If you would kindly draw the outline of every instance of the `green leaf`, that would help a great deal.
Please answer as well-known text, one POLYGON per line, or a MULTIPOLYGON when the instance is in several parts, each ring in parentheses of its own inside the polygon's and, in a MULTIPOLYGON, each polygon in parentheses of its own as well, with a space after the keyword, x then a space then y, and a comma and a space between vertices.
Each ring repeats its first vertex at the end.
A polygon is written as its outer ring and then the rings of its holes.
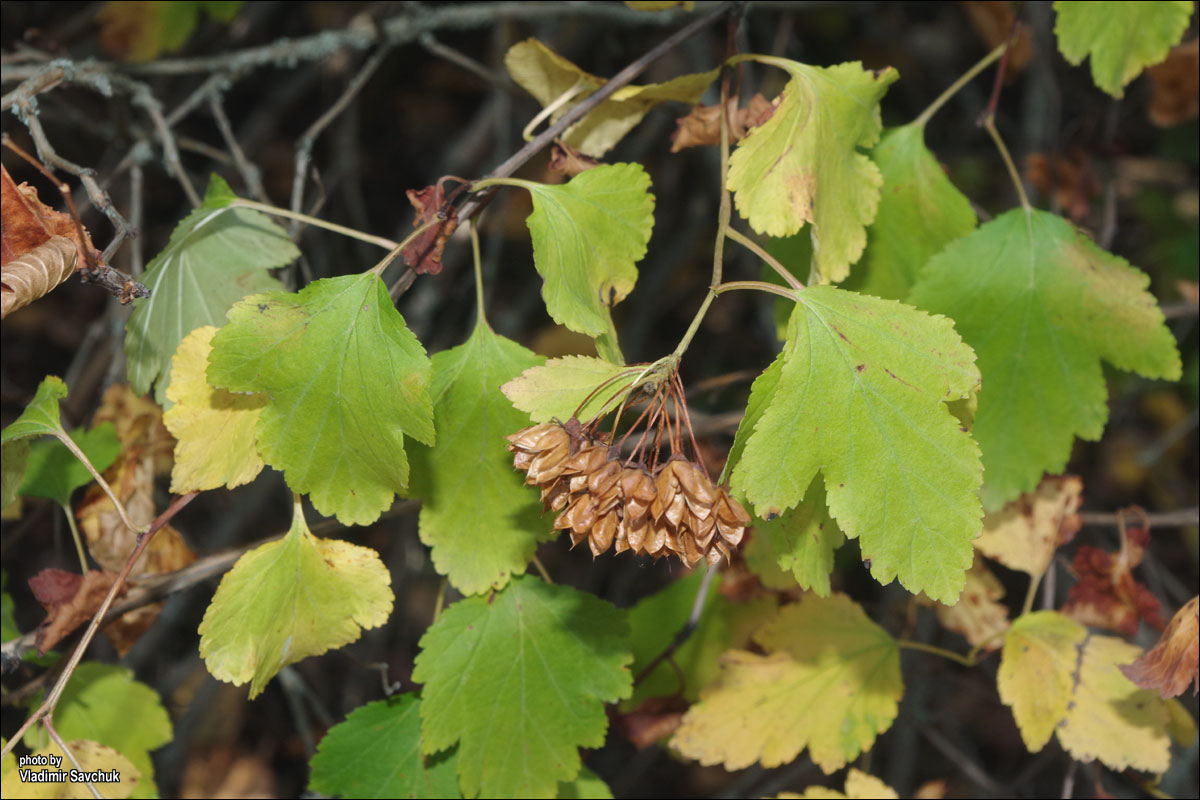
MULTIPOLYGON (((30 451, 23 482, 19 494, 49 499, 69 508, 71 495, 75 490, 92 482, 93 476, 84 464, 57 439, 44 439, 34 443, 30 451)), ((69 433, 71 439, 87 457, 97 472, 102 472, 115 461, 121 450, 121 443, 111 422, 105 422, 90 430, 78 429, 69 433)))
POLYGON ((15 620, 15 606, 12 596, 7 590, 7 573, 0 570, 0 641, 7 642, 21 635, 21 632, 15 620))
POLYGON ((1163 1, 1148 0, 1143 2, 1054 2, 1057 18, 1055 29, 1060 51, 1071 64, 1078 65, 1090 54, 1092 76, 1096 85, 1114 97, 1122 98, 1124 88, 1146 67, 1165 60, 1171 47, 1179 42, 1187 28, 1194 4, 1188 0, 1163 1))
POLYGON ((776 617, 753 636, 767 655, 735 650, 723 655, 720 681, 703 693, 701 701, 690 708, 671 743, 683 755, 707 765, 721 763, 732 771, 758 762, 768 768, 792 761, 807 746, 813 761, 829 774, 871 748, 877 735, 889 729, 903 693, 898 644, 847 597, 838 593, 825 600, 808 595, 799 603, 782 607, 776 617))
MULTIPOLYGON (((675 101, 691 104, 697 103, 708 87, 718 76, 719 68, 709 72, 684 75, 660 84, 624 86, 570 127, 562 137, 566 144, 588 155, 598 158, 608 151, 654 107, 664 102, 675 101)), ((505 64, 514 81, 527 90, 545 107, 561 99, 563 95, 574 88, 579 90, 571 99, 558 105, 550 118, 553 122, 606 83, 607 79, 591 75, 552 51, 534 37, 510 47, 505 57, 505 64)))
POLYGON ((586 422, 605 409, 612 411, 628 393, 634 380, 641 373, 641 368, 617 365, 600 358, 573 355, 548 360, 542 365, 526 369, 523 373, 504 384, 500 389, 515 407, 527 413, 534 422, 566 421, 574 415, 586 422))
MULTIPOLYGON (((54 712, 54 727, 65 741, 84 739, 97 742, 120 751, 141 773, 141 779, 133 793, 134 798, 157 797, 151 752, 169 743, 174 738, 171 722, 157 692, 134 678, 132 670, 121 666, 86 661, 79 664, 66 686, 54 712)), ((49 744, 49 738, 41 726, 37 726, 25 735, 24 743, 33 750, 49 744)))
POLYGON ((981 448, 985 470, 984 507, 990 512, 1036 487, 1044 473, 1061 473, 1068 459, 1074 437, 1099 440, 1108 416, 1106 389, 1100 361, 1153 378, 1179 379, 1181 367, 1175 341, 1153 296, 1147 291, 1148 277, 1119 257, 1103 251, 1065 220, 1048 212, 1009 211, 947 247, 928 264, 910 300, 921 307, 953 318, 963 339, 976 350, 984 382, 972 431, 981 448))
POLYGON ((612 333, 611 307, 626 297, 633 288, 637 278, 636 264, 645 254, 653 225, 654 196, 649 192, 650 179, 640 164, 617 164, 596 166, 561 185, 547 185, 526 181, 508 180, 531 191, 534 210, 526 220, 532 239, 535 267, 544 280, 542 295, 551 318, 571 329, 594 337, 612 333))
POLYGON ((813 272, 821 282, 843 281, 866 244, 865 226, 874 218, 882 181, 877 167, 855 148, 875 145, 881 130, 879 100, 899 74, 890 67, 878 74, 865 69, 857 62, 821 68, 773 57, 746 56, 786 70, 791 76, 773 117, 744 136, 730 162, 727 185, 734 194, 737 210, 757 232, 775 237, 792 236, 806 223, 811 223, 814 248, 813 272))
POLYGON ((23 438, 48 434, 57 435, 63 432, 59 410, 59 401, 65 398, 68 390, 62 379, 55 376, 47 376, 40 384, 33 399, 20 416, 4 429, 0 436, 0 443, 6 444, 23 438))
MULTIPOLYGON (((775 613, 777 602, 773 597, 763 597, 744 604, 733 603, 718 592, 720 581, 719 575, 709 588, 697 627, 688 638, 673 654, 670 663, 661 663, 638 683, 632 697, 622 705, 631 710, 648 698, 679 694, 691 701, 698 699, 700 692, 716 678, 719 670, 718 657, 728 649, 745 647, 750 643, 752 632, 775 613)), ((639 602, 628 612, 634 660, 631 670, 637 676, 668 647, 689 619, 705 570, 696 570, 639 602)))
POLYGON ((460 786, 466 796, 554 797, 559 782, 574 780, 581 766, 577 747, 600 747, 608 724, 603 704, 629 696, 631 688, 625 614, 601 599, 564 586, 546 584, 536 578, 515 577, 503 591, 490 596, 466 598, 449 607, 422 637, 412 680, 425 684, 421 710, 425 753, 437 752, 458 742, 460 786))
POLYGON ((314 281, 297 294, 274 292, 247 297, 229 310, 229 323, 213 337, 207 376, 210 385, 236 392, 264 392, 270 397, 257 422, 256 442, 263 461, 282 472, 294 492, 309 493, 315 509, 348 524, 369 524, 391 505, 394 495, 407 487, 409 471, 403 444, 404 433, 428 444, 434 444, 433 408, 428 393, 431 365, 421 344, 405 324, 378 275, 368 273, 314 281))
POLYGON ((763 541, 762 546, 773 558, 778 567, 791 573, 801 588, 812 591, 822 597, 828 597, 831 590, 830 577, 834 564, 834 551, 844 543, 845 538, 837 524, 829 515, 823 481, 818 476, 809 486, 804 498, 796 508, 785 511, 776 518, 756 523, 754 541, 763 541))
POLYGON ((422 754, 420 728, 420 697, 411 693, 369 703, 352 711, 345 720, 331 728, 321 741, 311 761, 310 790, 324 795, 357 798, 459 798, 456 771, 456 759, 453 753, 426 758, 422 754))
POLYGON ((433 356, 433 406, 438 436, 433 448, 414 445, 411 495, 422 500, 419 522, 420 539, 431 548, 434 565, 463 594, 476 594, 506 585, 513 574, 522 574, 537 547, 539 530, 545 534, 550 526, 539 523, 541 511, 536 490, 526 487, 505 446, 505 436, 529 425, 529 416, 511 406, 498 389, 502 383, 543 359, 524 347, 496 334, 481 320, 465 344, 433 356))
POLYGON ((735 450, 745 442, 732 473, 732 485, 752 503, 759 517, 769 518, 799 504, 818 471, 823 476, 831 514, 847 537, 859 537, 864 559, 871 559, 873 576, 884 584, 898 576, 905 588, 951 603, 957 597, 972 559, 971 540, 980 532, 982 513, 977 495, 981 477, 978 447, 944 404, 978 390, 979 376, 971 350, 962 343, 949 321, 901 304, 822 285, 802 290, 789 322, 788 339, 778 360, 755 382, 746 416, 735 439, 735 450))
POLYGON ((256 697, 282 667, 356 641, 364 628, 378 627, 387 621, 393 602, 389 573, 374 550, 338 540, 316 538, 307 527, 297 495, 292 526, 284 538, 264 544, 244 554, 222 579, 200 626, 200 653, 213 677, 239 685, 250 682, 250 698, 256 697))
POLYGON ((16 439, 0 445, 0 477, 3 481, 0 485, 0 508, 6 508, 17 499, 19 488, 24 479, 30 448, 29 439, 16 439))
POLYGON ((202 206, 187 216, 175 229, 165 249, 152 260, 140 280, 153 292, 149 298, 134 300, 134 310, 126 326, 125 350, 129 383, 136 393, 144 394, 154 386, 156 402, 167 406, 165 391, 169 380, 170 361, 183 337, 196 328, 208 325, 223 326, 227 310, 238 300, 251 293, 283 288, 281 284, 266 271, 292 262, 300 253, 285 232, 262 213, 242 208, 226 209, 233 195, 226 182, 214 175, 202 206))
POLYGON ((941 166, 924 145, 924 123, 913 123, 886 132, 872 153, 883 177, 883 186, 877 214, 870 228, 862 267, 851 276, 845 288, 890 299, 904 300, 927 261, 952 241, 968 234, 976 228, 976 216, 967 198, 950 182, 941 166))
POLYGON ((612 800, 613 796, 612 792, 602 779, 586 767, 582 767, 578 776, 572 781, 560 784, 556 797, 560 800, 612 800))

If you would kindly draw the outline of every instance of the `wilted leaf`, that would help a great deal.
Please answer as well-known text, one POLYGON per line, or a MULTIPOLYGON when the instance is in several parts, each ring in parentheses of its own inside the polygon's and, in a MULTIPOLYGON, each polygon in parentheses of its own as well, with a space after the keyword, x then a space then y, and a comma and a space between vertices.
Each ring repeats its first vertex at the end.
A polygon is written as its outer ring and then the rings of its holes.
POLYGON ((628 393, 634 380, 642 371, 641 366, 627 367, 614 364, 600 358, 585 356, 565 356, 528 369, 502 386, 501 390, 515 407, 529 414, 533 422, 540 423, 556 420, 564 422, 574 416, 584 421, 592 419, 603 409, 613 410, 628 393))
POLYGON ((1147 66, 1163 61, 1172 45, 1178 43, 1187 28, 1193 7, 1191 0, 1152 0, 1134 3, 1090 2, 1054 2, 1057 17, 1055 28, 1059 49, 1068 62, 1080 65, 1086 56, 1091 58, 1091 72, 1096 85, 1114 97, 1122 98, 1124 88, 1147 66))
POLYGON ((443 185, 446 178, 441 178, 435 184, 420 190, 407 190, 406 196, 417 211, 412 227, 417 228, 434 221, 439 222, 422 233, 402 251, 403 261, 418 274, 439 274, 442 268, 441 260, 446 243, 457 227, 457 212, 453 206, 447 208, 444 218, 439 215, 445 200, 443 185))
POLYGON ((588 156, 557 139, 552 147, 548 169, 552 172, 572 177, 602 164, 598 159, 588 156))
POLYGON ((726 187, 733 192, 737 209, 755 231, 774 237, 791 236, 808 222, 814 244, 813 270, 821 282, 841 282, 849 273, 849 268, 861 255, 866 242, 866 227, 875 217, 882 181, 878 168, 856 148, 875 145, 881 130, 879 100, 899 75, 892 67, 875 74, 855 62, 820 68, 768 56, 746 56, 785 70, 792 76, 771 119, 747 134, 731 157, 726 187))
MULTIPOLYGON (((89 621, 98 609, 117 577, 115 573, 90 570, 82 575, 48 567, 29 579, 29 586, 35 598, 47 610, 47 616, 37 627, 36 642, 39 653, 43 655, 82 624, 89 621)), ((124 594, 124 585, 117 595, 124 594)))
POLYGON ((909 299, 920 308, 952 318, 964 341, 976 349, 983 385, 972 432, 982 451, 985 483, 982 494, 985 511, 995 511, 1024 492, 1033 490, 1044 474, 1062 472, 1075 436, 1094 441, 1100 437, 1109 412, 1100 361, 1147 376, 1177 380, 1182 369, 1174 337, 1167 328, 1156 300, 1146 289, 1150 278, 1120 258, 1104 251, 1064 219, 1047 212, 1016 209, 995 218, 967 236, 951 243, 928 263, 909 299))
POLYGON ((182 340, 172 362, 171 383, 167 390, 167 398, 174 404, 163 416, 163 421, 177 440, 171 490, 175 494, 212 489, 221 486, 232 488, 252 481, 262 469, 263 463, 255 445, 255 432, 261 410, 268 403, 268 396, 261 393, 235 393, 209 386, 206 375, 212 340, 218 329, 212 326, 205 326, 194 330, 182 340))
MULTIPOLYGON (((567 144, 592 157, 602 157, 656 105, 668 101, 696 103, 716 77, 720 70, 708 72, 681 76, 661 84, 624 86, 569 128, 562 137, 567 144)), ((551 116, 552 123, 608 81, 585 72, 569 61, 548 49, 537 39, 532 38, 511 47, 505 57, 505 65, 515 81, 529 92, 545 107, 558 100, 573 89, 577 90, 569 100, 560 104, 551 116)))
POLYGON ((1006 75, 1008 82, 1028 65, 1033 56, 1032 29, 1028 22, 1016 19, 1018 8, 1008 0, 973 0, 961 4, 965 9, 971 25, 990 51, 1003 44, 1008 44, 1006 75))
POLYGON ((981 558, 976 553, 975 561, 966 574, 966 584, 957 604, 953 606, 937 604, 937 616, 943 626, 964 636, 972 646, 981 647, 986 651, 998 649, 1002 644, 1001 634, 1010 627, 1007 607, 998 601, 1004 596, 1004 589, 998 579, 989 571, 981 558))
POLYGON ((6 168, 0 165, 0 218, 3 227, 0 236, 0 264, 6 264, 25 255, 57 236, 65 237, 76 245, 77 253, 75 260, 76 269, 87 263, 87 254, 91 255, 93 262, 103 264, 100 252, 95 249, 85 227, 83 243, 79 241, 79 229, 73 217, 50 207, 39 200, 37 190, 25 183, 18 185, 13 181, 6 168))
POLYGON ((577 747, 600 747, 607 727, 604 704, 630 695, 631 680, 624 613, 595 596, 526 576, 514 578, 504 590, 488 597, 467 598, 449 606, 422 637, 412 680, 424 684, 421 704, 423 748, 429 754, 458 744, 459 783, 465 796, 553 797, 560 781, 573 780, 581 767, 577 747))
POLYGON ((433 448, 412 445, 413 477, 410 494, 422 500, 419 527, 421 541, 432 548, 433 565, 464 595, 504 588, 511 576, 523 573, 535 551, 540 533, 554 537, 549 524, 537 524, 541 512, 536 493, 525 487, 522 477, 514 468, 503 437, 529 425, 529 416, 511 406, 500 392, 500 385, 542 359, 523 347, 494 333, 482 319, 464 345, 434 355, 432 395, 437 439, 433 448))
POLYGON ((315 508, 348 524, 373 523, 408 484, 409 470, 403 443, 405 434, 431 445, 435 436, 429 393, 430 363, 420 342, 408 328, 379 277, 369 272, 314 281, 296 293, 275 292, 247 297, 229 311, 229 323, 213 337, 207 377, 209 385, 235 392, 259 392, 271 398, 261 411, 256 428, 256 448, 266 463, 282 472, 293 492, 308 493, 315 508))
POLYGON ((1200 597, 1194 597, 1176 613, 1153 648, 1139 657, 1134 663, 1120 666, 1123 673, 1136 684, 1147 689, 1158 689, 1163 699, 1177 696, 1185 691, 1190 682, 1194 694, 1200 692, 1200 614, 1200 597))
POLYGON ((731 771, 758 762, 768 768, 793 761, 807 745, 814 762, 829 774, 871 747, 877 735, 892 725, 903 690, 897 644, 886 632, 870 621, 858 606, 842 594, 825 599, 808 596, 799 603, 783 607, 776 618, 759 630, 754 639, 767 652, 767 656, 733 649, 722 657, 722 676, 689 711, 671 743, 681 754, 707 765, 721 763, 731 771), (746 713, 754 708, 770 709, 770 713, 746 713))
POLYGON ((78 254, 77 247, 71 239, 61 236, 56 236, 20 257, 6 262, 0 268, 0 319, 44 296, 63 282, 75 271, 78 254))
MULTIPOLYGON (((688 114, 676 120, 676 129, 671 136, 671 152, 675 153, 691 147, 720 144, 720 105, 695 105, 688 114)), ((734 143, 740 141, 749 130, 763 124, 774 114, 776 106, 759 92, 750 98, 745 107, 739 108, 737 96, 729 97, 728 106, 730 111, 729 130, 729 142, 734 143)))
POLYGON ((983 534, 973 542, 978 551, 1012 569, 1023 571, 1035 577, 1044 574, 1057 548, 1070 541, 1082 525, 1077 512, 1081 502, 1082 480, 1075 476, 1046 476, 1034 492, 1025 494, 999 511, 985 515, 983 534))
POLYGON ((1032 153, 1025 158, 1026 176, 1031 184, 1043 195, 1052 199, 1074 222, 1079 223, 1088 216, 1091 200, 1099 196, 1102 190, 1088 154, 1080 148, 1072 148, 1061 154, 1049 155, 1041 153, 1032 153))
POLYGON ((165 475, 171 471, 175 441, 163 423, 163 409, 149 398, 136 395, 127 384, 114 384, 105 391, 101 399, 101 405, 92 416, 92 427, 104 422, 112 422, 124 449, 138 448, 143 457, 152 458, 155 476, 165 475))
POLYGON ((427 757, 422 754, 421 738, 420 697, 411 693, 369 703, 354 710, 340 723, 332 727, 320 742, 311 762, 310 789, 327 796, 362 798, 460 798, 456 773, 456 757, 454 752, 427 757))
POLYGON ((1071 587, 1066 604, 1061 607, 1061 613, 1087 625, 1111 629, 1127 636, 1135 635, 1140 619, 1144 620, 1161 631, 1164 626, 1159 601, 1148 588, 1134 579, 1131 570, 1142 562, 1150 537, 1149 528, 1134 526, 1121 529, 1121 550, 1112 553, 1090 545, 1082 545, 1076 551, 1073 568, 1078 581, 1071 587))
POLYGON ((307 527, 297 494, 292 527, 284 538, 260 546, 244 554, 223 578, 200 626, 200 653, 214 677, 238 685, 250 682, 250 698, 257 696, 273 676, 285 666, 356 641, 364 628, 378 627, 386 621, 393 604, 390 575, 374 550, 338 540, 316 538, 307 527))

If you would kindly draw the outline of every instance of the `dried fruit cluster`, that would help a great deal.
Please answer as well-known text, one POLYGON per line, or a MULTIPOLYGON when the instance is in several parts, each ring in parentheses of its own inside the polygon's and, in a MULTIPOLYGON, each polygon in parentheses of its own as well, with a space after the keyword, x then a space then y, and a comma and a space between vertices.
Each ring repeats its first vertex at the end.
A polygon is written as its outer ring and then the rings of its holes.
POLYGON ((740 543, 751 517, 724 488, 714 485, 701 468, 678 454, 655 468, 622 461, 618 447, 610 447, 608 435, 591 433, 573 419, 566 424, 542 423, 522 430, 508 437, 516 468, 526 473, 526 484, 539 486, 544 509, 557 512, 554 529, 569 531, 574 546, 586 538, 594 556, 614 547, 617 554, 626 550, 658 557, 674 554, 690 567, 704 559, 714 565, 740 543))

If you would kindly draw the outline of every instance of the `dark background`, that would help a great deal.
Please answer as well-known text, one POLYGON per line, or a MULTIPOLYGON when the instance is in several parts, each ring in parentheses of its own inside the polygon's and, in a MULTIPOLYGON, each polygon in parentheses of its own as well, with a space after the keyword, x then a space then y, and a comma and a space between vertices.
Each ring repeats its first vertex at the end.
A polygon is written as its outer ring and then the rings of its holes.
MULTIPOLYGON (((436 42, 395 47, 360 94, 316 141, 305 208, 321 197, 320 217, 396 239, 411 231, 412 210, 403 193, 449 174, 479 178, 517 149, 538 103, 508 80, 502 62, 507 48, 531 35, 595 75, 611 76, 689 18, 681 13, 638 15, 615 3, 583 3, 514 20, 498 2, 470 28, 438 30, 436 42), (491 70, 491 81, 446 57, 448 47, 491 70)), ((397 604, 389 624, 342 651, 295 664, 292 681, 274 680, 257 700, 208 676, 198 655, 196 632, 216 580, 172 597, 158 621, 123 661, 163 696, 175 726, 175 740, 155 754, 162 795, 294 796, 305 790, 310 749, 330 723, 382 693, 378 674, 363 664, 383 661, 407 690, 418 638, 430 622, 439 581, 417 536, 411 505, 400 502, 380 523, 336 534, 378 549, 392 572, 397 604)), ((1074 210, 1076 222, 1152 277, 1152 290, 1165 306, 1180 304, 1176 280, 1197 278, 1197 120, 1160 129, 1146 119, 1151 83, 1141 76, 1118 102, 1092 85, 1088 67, 1070 67, 1055 50, 1050 3, 1024 3, 1032 60, 1004 85, 996 122, 1019 163, 1032 154, 1071 159, 1076 176, 1032 182, 1032 198, 1042 208, 1074 210)), ((909 796, 927 780, 945 779, 949 796, 1058 796, 1070 771, 1077 796, 1094 796, 1097 779, 1116 796, 1143 796, 1133 780, 1092 766, 1073 771, 1056 741, 1030 756, 995 691, 996 657, 969 671, 921 653, 905 652, 901 716, 859 764, 909 796)), ((738 48, 824 65, 853 60, 901 72, 882 104, 885 126, 907 123, 993 46, 965 3, 794 3, 752 4, 738 29, 738 48)), ((649 361, 673 349, 707 289, 717 209, 717 155, 713 147, 669 154, 669 136, 686 107, 669 104, 654 111, 604 159, 644 163, 657 194, 654 234, 634 292, 614 313, 628 360, 649 361)), ((1069 470, 1084 477, 1085 508, 1109 512, 1134 503, 1153 511, 1193 507, 1197 504, 1196 317, 1194 305, 1169 321, 1184 354, 1186 379, 1172 386, 1109 370, 1111 413, 1102 442, 1078 444, 1069 470)), ((128 312, 98 288, 72 281, 4 322, 0 396, 4 425, 19 415, 45 374, 64 375, 72 391, 63 409, 67 426, 87 423, 105 387, 125 377, 120 335, 128 312)), ((155 255, 190 207, 178 183, 168 174, 148 120, 126 97, 65 85, 39 96, 39 116, 59 154, 93 169, 124 214, 132 204, 130 176, 115 169, 134 144, 146 142, 142 262, 155 255)), ((233 79, 222 103, 247 158, 261 169, 266 193, 275 205, 289 205, 296 138, 339 97, 369 53, 348 48, 318 60, 299 59, 256 69, 233 79)), ((719 388, 688 394, 711 466, 724 456, 753 378, 777 351, 769 297, 736 291, 716 301, 681 367, 686 386, 737 373, 719 388)), ((488 316, 497 331, 549 356, 586 351, 591 344, 554 326, 541 303, 524 220, 530 209, 526 193, 502 192, 481 219, 488 316)), ((584 757, 619 796, 760 796, 843 779, 826 779, 805 756, 784 768, 734 773, 682 763, 660 747, 638 752, 611 730, 607 746, 584 757)), ((202 19, 183 49, 162 58, 208 55, 424 12, 421 3, 248 3, 229 26, 202 19)), ((985 220, 1017 203, 998 154, 976 120, 987 103, 995 69, 989 69, 952 99, 927 127, 927 143, 985 220)), ((268 470, 250 487, 204 494, 175 521, 200 556, 250 543, 287 529, 291 499, 278 474, 268 470)), ((4 59, 31 49, 54 56, 107 59, 95 18, 101 3, 0 3, 4 59)), ((474 291, 465 239, 449 244, 443 273, 418 279, 397 305, 431 354, 463 341, 474 320, 474 291)), ((4 522, 3 562, 22 631, 37 625, 43 613, 25 586, 28 577, 47 566, 72 569, 74 548, 57 507, 33 501, 18 521, 4 522)), ((677 566, 571 552, 562 539, 538 551, 553 577, 627 607, 679 575, 677 566)), ((888 630, 962 651, 965 645, 897 586, 877 587, 858 563, 857 545, 851 541, 840 552, 835 581, 888 630)), ((1197 592, 1197 530, 1160 528, 1139 576, 1163 602, 1167 616, 1197 592)), ((248 194, 205 103, 173 127, 185 167, 200 192, 214 171, 248 194)), ((377 261, 377 249, 312 228, 299 234, 304 261, 283 277, 295 281, 360 272, 377 261)), ((673 50, 635 82, 646 83, 713 68, 725 51, 725 25, 720 23, 673 50)), ((211 74, 167 75, 138 73, 169 113, 211 74)), ((1197 748, 1176 750, 1163 789, 1176 796, 1197 796, 1197 748)), ((1070 555, 1079 542, 1117 548, 1115 527, 1087 527, 1057 561, 1059 603, 1070 584, 1070 555)), ((7 151, 2 154, 15 180, 36 184, 44 201, 58 206, 56 190, 7 151)), ((731 244, 727 252, 726 279, 757 279, 757 260, 731 244)), ((780 73, 754 66, 744 70, 744 95, 781 89, 780 73)), ((76 192, 83 220, 102 250, 111 240, 112 227, 76 192)), ((1017 611, 1026 579, 996 566, 1017 611)), ((113 266, 136 273, 136 246, 126 241, 113 266)), ((517 175, 550 181, 545 152, 517 175)), ((10 737, 26 712, 5 704, 2 731, 10 737)), ((21 122, 6 112, 3 129, 31 150, 21 122)), ((37 674, 27 666, 4 682, 10 691, 37 674)), ((116 659, 101 637, 89 657, 116 659)), ((1138 643, 1148 647, 1158 634, 1144 625, 1138 643)), ((1196 699, 1182 698, 1195 717, 1196 699)))

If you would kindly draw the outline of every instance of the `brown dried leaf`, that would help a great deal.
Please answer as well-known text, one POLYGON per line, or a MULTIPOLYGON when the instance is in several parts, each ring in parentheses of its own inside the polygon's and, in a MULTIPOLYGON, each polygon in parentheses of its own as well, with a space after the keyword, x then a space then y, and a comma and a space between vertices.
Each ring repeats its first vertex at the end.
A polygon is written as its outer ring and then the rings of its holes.
POLYGON ((964 636, 972 646, 983 646, 988 652, 1002 647, 1003 638, 999 635, 1011 627, 1006 606, 998 602, 1004 595, 1004 590, 998 579, 988 570, 981 557, 976 553, 974 563, 966 575, 966 584, 956 606, 948 606, 938 603, 936 609, 938 618, 943 626, 964 636))
POLYGON ((1143 619, 1161 631, 1164 627, 1160 602, 1145 586, 1134 579, 1132 569, 1142 562, 1150 536, 1149 528, 1137 526, 1122 530, 1121 549, 1114 554, 1089 545, 1081 546, 1077 551, 1073 565, 1078 581, 1070 590, 1067 601, 1060 612, 1086 625, 1107 628, 1129 636, 1136 633, 1139 621, 1143 619))
POLYGON ((407 190, 406 195, 418 213, 413 223, 414 229, 436 220, 442 221, 422 233, 402 251, 403 262, 413 268, 417 274, 439 274, 442 268, 441 260, 446 242, 457 226, 457 212, 452 206, 444 218, 437 215, 445 200, 443 185, 446 179, 442 178, 435 184, 420 190, 407 190))
POLYGON ((1131 664, 1119 666, 1123 673, 1138 686, 1147 689, 1159 689, 1161 698, 1165 699, 1181 695, 1191 683, 1194 694, 1200 693, 1200 596, 1193 598, 1176 613, 1162 634, 1157 644, 1131 664))
MULTIPOLYGON (((1014 4, 1006 0, 965 1, 964 4, 970 24, 990 50, 1008 41, 1013 32, 1015 13, 1014 4)), ((1009 49, 1006 82, 1011 82, 1017 74, 1029 64, 1032 58, 1032 31, 1028 23, 1017 22, 1016 36, 1009 49)))
POLYGON ((985 516, 983 534, 973 542, 978 551, 1010 568, 1038 577, 1045 572, 1056 549, 1071 540, 1081 525, 1077 512, 1081 501, 1082 481, 1077 476, 1045 477, 1035 492, 1025 494, 999 511, 985 516))
POLYGON ((651 697, 644 701, 635 709, 627 713, 613 715, 613 723, 617 730, 638 749, 642 750, 668 738, 678 728, 689 705, 681 695, 671 697, 651 697))
POLYGON ((548 169, 553 173, 573 177, 583 172, 598 166, 602 163, 599 159, 587 155, 559 140, 555 140, 551 153, 548 169))
MULTIPOLYGON (((718 105, 705 106, 696 104, 689 114, 677 119, 677 129, 672 135, 672 154, 690 147, 720 144, 720 114, 718 105)), ((728 100, 731 109, 730 142, 740 141, 750 129, 763 124, 772 116, 778 103, 782 98, 782 93, 773 104, 760 93, 756 93, 748 102, 746 107, 737 109, 738 98, 734 97, 728 100)))
POLYGON ((90 570, 84 575, 51 568, 43 570, 29 579, 29 586, 38 602, 47 610, 47 616, 37 628, 36 643, 39 653, 43 655, 81 624, 90 620, 101 604, 117 576, 113 572, 90 570))
POLYGON ((1165 61, 1146 69, 1153 86, 1153 96, 1147 110, 1150 121, 1156 125, 1163 127, 1173 126, 1196 117, 1200 111, 1200 39, 1194 39, 1173 48, 1165 61))
POLYGON ((0 164, 0 265, 22 256, 56 236, 63 236, 76 243, 79 253, 76 263, 76 269, 83 269, 87 264, 87 254, 90 253, 96 264, 102 264, 101 255, 93 246, 87 231, 83 229, 83 243, 79 241, 78 234, 80 229, 71 215, 54 210, 40 201, 36 189, 24 183, 16 185, 6 169, 0 164))
POLYGON ((93 414, 92 427, 106 421, 112 422, 123 449, 139 449, 143 458, 152 459, 154 476, 168 475, 172 469, 175 440, 162 421, 163 409, 149 398, 136 395, 127 384, 113 384, 103 395, 100 408, 93 414))
POLYGON ((44 296, 67 279, 75 270, 78 253, 75 243, 67 237, 54 236, 29 252, 0 266, 0 319, 44 296))
POLYGON ((1046 197, 1054 197, 1058 205, 1077 223, 1087 216, 1090 201, 1101 194, 1101 187, 1092 167, 1090 158, 1083 150, 1073 149, 1064 155, 1051 157, 1037 152, 1026 157, 1026 175, 1032 185, 1046 197))

